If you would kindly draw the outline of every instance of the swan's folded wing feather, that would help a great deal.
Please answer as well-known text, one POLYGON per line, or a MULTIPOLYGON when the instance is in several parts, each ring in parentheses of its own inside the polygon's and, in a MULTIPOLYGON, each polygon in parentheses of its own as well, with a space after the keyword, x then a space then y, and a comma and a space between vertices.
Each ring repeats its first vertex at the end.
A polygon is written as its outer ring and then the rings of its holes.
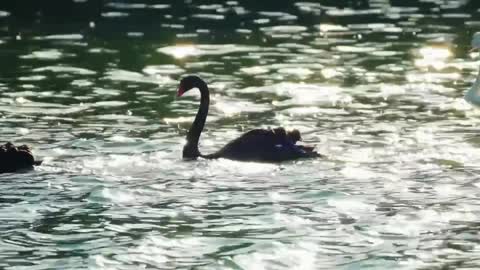
POLYGON ((10 172, 14 172, 23 169, 27 169, 32 168, 35 163, 34 158, 31 152, 29 147, 24 145, 17 147, 11 143, 7 143, 0 146, 0 173, 10 172))
POLYGON ((252 130, 239 137, 230 142, 212 156, 213 157, 220 157, 237 160, 252 161, 278 161, 291 160, 306 157, 313 157, 319 155, 310 148, 304 148, 295 144, 283 137, 279 137, 269 130, 252 130))

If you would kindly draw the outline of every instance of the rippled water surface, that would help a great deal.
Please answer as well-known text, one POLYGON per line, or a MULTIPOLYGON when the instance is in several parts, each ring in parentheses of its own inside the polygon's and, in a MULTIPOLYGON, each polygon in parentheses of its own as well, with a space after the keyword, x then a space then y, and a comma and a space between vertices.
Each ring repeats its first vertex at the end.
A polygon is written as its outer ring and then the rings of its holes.
POLYGON ((480 267, 480 166, 480 111, 463 101, 463 93, 471 85, 479 66, 477 54, 468 52, 472 33, 480 30, 480 4, 475 0, 390 1, 386 0, 297 2, 293 1, 138 1, 107 1, 99 5, 92 1, 75 1, 72 7, 57 7, 57 13, 47 8, 18 15, 7 6, 0 13, 0 90, 1 140, 33 145, 35 154, 45 161, 32 172, 0 175, 0 269, 337 269, 475 269, 480 267), (327 158, 277 164, 247 163, 224 160, 181 161, 183 139, 199 105, 198 93, 190 93, 181 99, 174 98, 179 78, 185 74, 199 74, 211 85, 212 102, 200 149, 207 154, 248 129, 282 126, 301 129, 305 142, 314 145, 327 158))

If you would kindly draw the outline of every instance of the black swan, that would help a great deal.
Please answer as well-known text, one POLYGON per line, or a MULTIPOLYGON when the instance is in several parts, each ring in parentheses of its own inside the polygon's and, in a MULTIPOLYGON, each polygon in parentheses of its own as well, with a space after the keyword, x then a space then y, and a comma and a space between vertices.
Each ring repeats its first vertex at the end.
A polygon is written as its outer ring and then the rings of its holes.
POLYGON ((21 170, 31 169, 35 165, 40 165, 42 161, 37 161, 35 160, 29 147, 25 145, 22 145, 17 147, 8 141, 5 145, 0 145, 0 173, 4 173, 15 172, 21 170))
POLYGON ((212 154, 204 155, 199 152, 198 144, 200 136, 205 124, 209 107, 209 90, 206 82, 197 76, 192 75, 183 78, 180 82, 177 94, 177 98, 181 96, 186 92, 194 88, 199 88, 201 95, 200 106, 196 115, 195 119, 188 132, 186 138, 187 142, 183 149, 183 159, 194 159, 201 157, 209 159, 224 158, 234 160, 249 161, 277 162, 305 158, 309 158, 322 157, 319 153, 313 151, 313 147, 307 146, 297 145, 296 142, 301 140, 300 132, 297 130, 286 132, 284 128, 266 129, 255 129, 248 132, 230 142, 218 151, 212 154))

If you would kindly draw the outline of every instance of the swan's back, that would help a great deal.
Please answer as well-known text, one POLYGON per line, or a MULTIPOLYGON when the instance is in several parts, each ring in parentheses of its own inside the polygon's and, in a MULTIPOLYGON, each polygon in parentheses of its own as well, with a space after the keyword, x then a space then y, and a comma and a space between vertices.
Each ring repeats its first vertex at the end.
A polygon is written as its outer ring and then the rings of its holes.
POLYGON ((207 157, 213 158, 225 158, 234 160, 249 161, 258 161, 275 162, 299 159, 299 158, 318 157, 321 155, 313 151, 307 151, 302 147, 295 145, 295 142, 290 139, 283 128, 278 128, 273 130, 267 129, 255 129, 248 132, 230 142, 217 152, 207 157))
POLYGON ((0 173, 14 172, 20 170, 33 168, 34 165, 37 165, 31 152, 29 147, 25 145, 20 146, 16 147, 11 143, 7 143, 0 146, 0 173))

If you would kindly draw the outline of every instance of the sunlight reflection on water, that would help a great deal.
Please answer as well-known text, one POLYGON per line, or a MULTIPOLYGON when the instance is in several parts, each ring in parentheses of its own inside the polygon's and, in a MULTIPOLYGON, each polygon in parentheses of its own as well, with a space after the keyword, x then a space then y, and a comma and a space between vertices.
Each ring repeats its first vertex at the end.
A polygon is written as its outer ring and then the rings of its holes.
MULTIPOLYGON (((83 26, 64 24, 60 30, 44 28, 41 18, 36 29, 9 27, 0 36, 0 50, 5 61, 0 82, 0 110, 3 139, 32 145, 34 153, 44 160, 43 165, 28 173, 2 175, 0 214, 0 269, 72 269, 76 268, 129 269, 136 268, 169 269, 425 269, 439 268, 476 269, 480 264, 478 181, 480 112, 463 100, 463 94, 478 72, 478 53, 468 52, 470 36, 479 27, 476 8, 467 7, 465 1, 427 2, 369 1, 370 7, 355 1, 315 3, 253 3, 234 1, 203 4, 183 3, 120 3, 109 1, 101 12, 101 20, 88 20, 83 26), (313 145, 327 158, 274 164, 213 160, 182 161, 181 154, 186 132, 195 115, 200 98, 196 89, 181 99, 174 99, 179 79, 184 74, 199 74, 210 84, 211 106, 199 149, 209 154, 249 129, 282 126, 301 129, 304 143, 313 145)), ((8 12, 0 11, 0 18, 11 17, 8 12)))

